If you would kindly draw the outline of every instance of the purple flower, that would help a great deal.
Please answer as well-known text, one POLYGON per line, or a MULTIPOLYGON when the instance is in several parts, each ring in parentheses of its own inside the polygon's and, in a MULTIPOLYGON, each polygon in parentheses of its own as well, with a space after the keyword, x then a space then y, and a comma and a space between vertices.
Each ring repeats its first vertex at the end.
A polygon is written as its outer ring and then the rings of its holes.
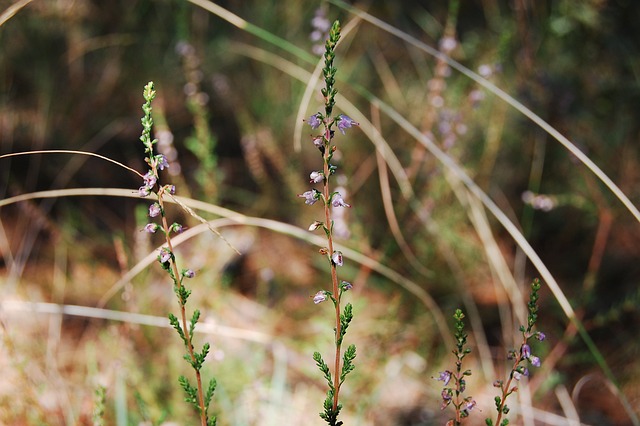
POLYGON ((140 197, 145 197, 149 196, 151 192, 148 186, 141 186, 138 191, 140 197))
POLYGON ((170 228, 170 230, 174 232, 179 234, 183 232, 184 228, 183 226, 177 223, 173 223, 170 228))
POLYGON ((316 113, 308 118, 306 121, 310 125, 312 129, 315 129, 319 127, 322 123, 321 115, 320 113, 316 113))
POLYGON ((164 170, 164 169, 169 167, 168 161, 164 155, 160 154, 155 157, 157 162, 157 168, 160 170, 164 170))
POLYGON ((530 348, 528 344, 524 344, 521 349, 521 351, 522 357, 527 359, 531 356, 531 352, 530 348))
POLYGON ((343 280, 342 282, 341 280, 341 287, 343 291, 348 291, 352 289, 353 287, 353 285, 349 282, 343 280))
POLYGON ((323 181, 324 179, 324 175, 322 172, 318 171, 313 171, 310 175, 310 183, 319 183, 323 181))
POLYGON ((441 393, 442 401, 440 408, 443 410, 452 402, 452 393, 451 389, 444 388, 441 393))
POLYGON ((314 304, 318 304, 327 300, 327 297, 324 291, 319 291, 313 296, 313 300, 314 304))
POLYGON ((334 252, 331 257, 332 262, 337 266, 343 266, 343 254, 339 251, 334 251, 334 252))
POLYGON ((452 374, 452 372, 447 370, 439 373, 439 377, 435 378, 433 378, 439 381, 443 381, 443 385, 446 386, 447 386, 450 381, 452 374))
POLYGON ((303 198, 305 198, 305 204, 309 205, 313 205, 316 201, 317 202, 321 194, 320 192, 314 189, 315 190, 310 190, 298 195, 298 197, 303 198))
POLYGON ((345 130, 355 125, 360 125, 352 119, 346 115, 343 114, 339 116, 339 119, 337 123, 338 130, 344 135, 345 135, 345 130))
POLYGON ((541 365, 541 362, 538 356, 531 355, 529 359, 529 360, 533 366, 538 367, 542 366, 541 365))
POLYGON ((324 147, 324 140, 323 136, 317 136, 313 138, 313 142, 314 146, 319 149, 323 149, 324 147))
POLYGON ((347 204, 339 193, 335 193, 332 199, 332 203, 333 207, 352 207, 348 204, 347 204))
POLYGON ((166 191, 171 195, 175 195, 176 189, 175 185, 166 185, 165 187, 165 191, 166 191))
POLYGON ((163 247, 160 251, 160 255, 158 256, 160 263, 164 263, 168 262, 171 258, 171 253, 168 248, 163 247))
POLYGON ((545 333, 541 332, 536 332, 535 336, 539 341, 543 341, 547 338, 546 337, 545 333))
POLYGON ((151 189, 153 188, 157 181, 157 176, 152 172, 154 171, 149 170, 143 177, 146 188, 147 186, 150 190, 151 189))
POLYGON ((195 272, 194 271, 190 269, 187 269, 182 271, 182 275, 187 278, 192 278, 195 276, 195 272))
POLYGON ((153 223, 149 223, 144 227, 144 231, 148 233, 155 233, 159 227, 159 225, 153 223))
POLYGON ((149 216, 152 217, 156 217, 161 213, 161 209, 159 204, 157 203, 153 203, 149 208, 149 216))
POLYGON ((513 374, 513 378, 518 381, 524 376, 529 376, 529 372, 527 368, 523 367, 519 367, 518 370, 514 370, 512 374, 513 374))
POLYGON ((476 401, 474 400, 467 400, 464 407, 463 411, 467 414, 474 409, 476 405, 476 401))

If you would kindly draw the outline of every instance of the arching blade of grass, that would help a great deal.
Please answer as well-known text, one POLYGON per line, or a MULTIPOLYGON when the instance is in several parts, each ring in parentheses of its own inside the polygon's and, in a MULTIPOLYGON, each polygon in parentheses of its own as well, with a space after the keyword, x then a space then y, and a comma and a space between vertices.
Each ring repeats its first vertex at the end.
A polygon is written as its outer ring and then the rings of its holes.
POLYGON ((4 24, 23 8, 34 0, 20 0, 15 3, 7 8, 0 16, 0 28, 4 24))
MULTIPOLYGON (((10 301, 0 301, 0 309, 7 312, 30 312, 48 314, 65 315, 108 320, 155 327, 168 328, 173 327, 165 317, 141 314, 132 312, 121 311, 85 306, 38 302, 10 301)), ((201 322, 194 331, 198 333, 211 334, 270 345, 273 343, 273 336, 258 331, 226 326, 213 323, 201 322)))
MULTIPOLYGON (((173 239, 175 247, 194 236, 207 231, 213 227, 212 222, 217 227, 242 225, 267 229, 285 235, 322 247, 325 241, 321 236, 309 233, 308 230, 278 221, 247 216, 212 204, 197 200, 175 197, 181 203, 192 209, 210 213, 224 217, 225 221, 218 222, 212 221, 192 227, 173 239)), ((396 271, 357 251, 337 243, 335 247, 356 262, 373 270, 400 286, 420 300, 433 316, 443 340, 447 343, 451 339, 446 320, 441 310, 429 294, 415 282, 406 278, 396 271)), ((114 197, 139 198, 138 192, 133 190, 116 188, 77 188, 35 192, 0 200, 0 208, 21 201, 40 198, 53 198, 75 196, 110 196, 114 197)), ((115 284, 108 292, 111 296, 158 258, 157 253, 153 251, 136 265, 115 284)), ((175 203, 174 199, 166 202, 175 203)), ((99 304, 104 307, 104 300, 99 304)))

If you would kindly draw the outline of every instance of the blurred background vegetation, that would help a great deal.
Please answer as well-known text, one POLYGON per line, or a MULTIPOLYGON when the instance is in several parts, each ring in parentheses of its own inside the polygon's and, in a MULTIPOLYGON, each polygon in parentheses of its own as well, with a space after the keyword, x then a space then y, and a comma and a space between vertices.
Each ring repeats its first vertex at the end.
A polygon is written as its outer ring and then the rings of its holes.
MULTIPOLYGON (((454 307, 463 307, 470 321, 474 374, 468 386, 483 412, 473 414, 471 425, 492 414, 495 379, 504 375, 506 349, 511 347, 530 280, 539 275, 501 225, 484 211, 454 175, 372 102, 371 94, 398 112, 451 156, 519 228, 558 282, 616 379, 607 376, 546 287, 542 290, 540 327, 549 339, 536 350, 544 366, 535 371, 511 417, 518 424, 575 424, 620 425, 635 424, 623 406, 640 407, 639 279, 640 227, 634 217, 575 157, 532 122, 484 88, 432 56, 355 15, 342 2, 234 0, 215 2, 228 12, 215 12, 207 1, 2 0, 0 12, 0 154, 45 149, 69 149, 97 152, 145 173, 139 121, 143 85, 154 80, 159 95, 154 105, 156 138, 172 164, 164 179, 186 196, 254 218, 268 219, 305 229, 321 213, 295 197, 310 187, 304 180, 321 162, 301 121, 323 105, 310 76, 321 57, 314 55, 313 21, 341 19, 345 33, 338 51, 338 90, 353 106, 338 104, 342 112, 354 107, 379 130, 391 150, 376 149, 364 125, 339 138, 339 181, 352 208, 345 218, 349 236, 340 241, 372 263, 348 259, 342 276, 354 283, 355 318, 349 339, 358 345, 357 368, 344 392, 344 419, 348 425, 443 425, 438 384, 430 378, 451 363, 452 341, 440 331, 451 326, 454 307), (314 96, 304 102, 308 86, 314 96)), ((90 424, 97 386, 106 386, 106 424, 192 424, 195 418, 183 402, 176 376, 187 373, 178 339, 166 328, 145 325, 124 313, 138 313, 161 319, 176 308, 170 284, 154 262, 131 280, 122 278, 161 242, 143 233, 147 203, 128 197, 61 197, 22 201, 1 207, 0 230, 3 344, 1 349, 0 422, 6 424, 90 424), (62 305, 108 309, 61 315, 53 309, 62 305)), ((638 205, 639 201, 640 8, 633 0, 466 1, 361 1, 352 5, 447 54, 519 100, 576 144, 638 205)), ((322 381, 311 360, 312 351, 331 348, 331 323, 325 306, 314 306, 309 297, 330 282, 314 241, 287 235, 270 223, 221 227, 222 234, 244 254, 237 256, 215 236, 203 233, 180 245, 181 264, 197 270, 192 304, 204 311, 214 350, 207 368, 220 382, 214 403, 221 425, 321 424, 322 381)), ((72 188, 124 188, 134 193, 141 184, 136 175, 96 158, 57 154, 0 158, 0 193, 3 199, 39 191, 72 188)), ((176 209, 174 214, 192 228, 198 223, 176 209)))

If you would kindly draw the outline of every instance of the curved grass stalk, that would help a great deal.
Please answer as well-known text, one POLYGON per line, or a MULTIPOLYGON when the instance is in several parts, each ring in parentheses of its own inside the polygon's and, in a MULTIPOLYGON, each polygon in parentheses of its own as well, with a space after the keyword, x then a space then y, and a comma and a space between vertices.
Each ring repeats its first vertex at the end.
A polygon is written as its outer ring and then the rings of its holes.
POLYGON ((138 175, 141 179, 144 176, 136 170, 122 163, 105 156, 91 152, 82 151, 74 150, 35 150, 33 151, 29 151, 12 153, 0 155, 0 159, 21 156, 40 154, 65 154, 82 155, 95 157, 110 162, 138 175))
MULTIPOLYGON (((326 242, 321 236, 310 234, 308 230, 278 221, 247 216, 225 208, 198 200, 176 197, 180 201, 192 209, 213 214, 224 217, 229 222, 219 222, 211 221, 206 224, 201 224, 187 230, 172 239, 174 246, 178 246, 189 238, 207 231, 211 227, 235 226, 240 225, 262 228, 285 235, 322 247, 326 242)), ((403 276, 398 272, 355 250, 336 243, 335 247, 357 263, 378 273, 401 287, 421 301, 432 315, 443 340, 448 342, 452 339, 443 313, 430 295, 415 282, 403 276)), ((103 196, 122 197, 139 199, 138 191, 116 188, 77 188, 34 192, 13 197, 0 201, 0 208, 17 202, 40 198, 52 198, 74 196, 103 196)), ((156 259, 157 254, 150 254, 138 263, 109 290, 110 298, 128 282, 156 259)), ((105 304, 106 300, 101 300, 101 307, 105 304)), ((174 203, 173 199, 166 202, 174 203)))
POLYGON ((34 0, 20 0, 15 3, 7 8, 0 16, 0 27, 6 23, 10 19, 23 8, 34 0))
MULTIPOLYGON (((173 328, 165 317, 156 316, 87 306, 62 304, 42 302, 6 301, 0 301, 0 310, 7 312, 30 312, 48 314, 65 315, 99 319, 163 328, 173 328)), ((268 334, 252 330, 203 322, 197 325, 196 333, 210 334, 269 345, 273 343, 274 337, 268 334)))

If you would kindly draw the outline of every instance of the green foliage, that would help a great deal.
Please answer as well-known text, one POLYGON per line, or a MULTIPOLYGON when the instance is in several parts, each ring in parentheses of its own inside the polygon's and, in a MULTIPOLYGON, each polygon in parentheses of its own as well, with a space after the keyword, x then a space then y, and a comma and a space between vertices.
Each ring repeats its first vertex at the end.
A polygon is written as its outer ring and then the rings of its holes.
POLYGON ((342 371, 340 375, 340 384, 341 386, 346 377, 349 373, 355 369, 353 362, 356 356, 356 346, 352 343, 343 354, 343 362, 342 371))
POLYGON ((324 401, 323 404, 324 411, 318 414, 322 419, 326 421, 329 426, 339 426, 343 424, 343 421, 338 421, 338 417, 342 407, 340 403, 335 410, 333 407, 334 391, 331 389, 327 392, 327 396, 324 401))
POLYGON ((104 424, 105 407, 106 403, 106 388, 103 386, 99 386, 95 389, 94 396, 94 406, 92 418, 93 426, 103 426, 104 424))
POLYGON ((334 386, 330 370, 328 366, 323 359, 320 353, 316 351, 313 355, 313 359, 315 360, 317 366, 322 373, 327 382, 333 397, 334 386))
POLYGON ((179 335, 181 339, 185 345, 188 345, 189 343, 186 338, 183 331, 178 319, 174 314, 170 313, 168 315, 170 321, 170 325, 174 328, 179 335))
POLYGON ((184 391, 186 395, 184 401, 194 406, 195 409, 199 411, 200 409, 198 397, 198 388, 191 385, 186 377, 181 375, 178 379, 180 385, 184 391))
POLYGON ((351 303, 347 303, 345 306, 343 311, 340 316, 340 324, 341 322, 340 335, 337 339, 337 345, 341 345, 344 337, 346 333, 348 327, 350 323, 353 318, 353 311, 351 303))

